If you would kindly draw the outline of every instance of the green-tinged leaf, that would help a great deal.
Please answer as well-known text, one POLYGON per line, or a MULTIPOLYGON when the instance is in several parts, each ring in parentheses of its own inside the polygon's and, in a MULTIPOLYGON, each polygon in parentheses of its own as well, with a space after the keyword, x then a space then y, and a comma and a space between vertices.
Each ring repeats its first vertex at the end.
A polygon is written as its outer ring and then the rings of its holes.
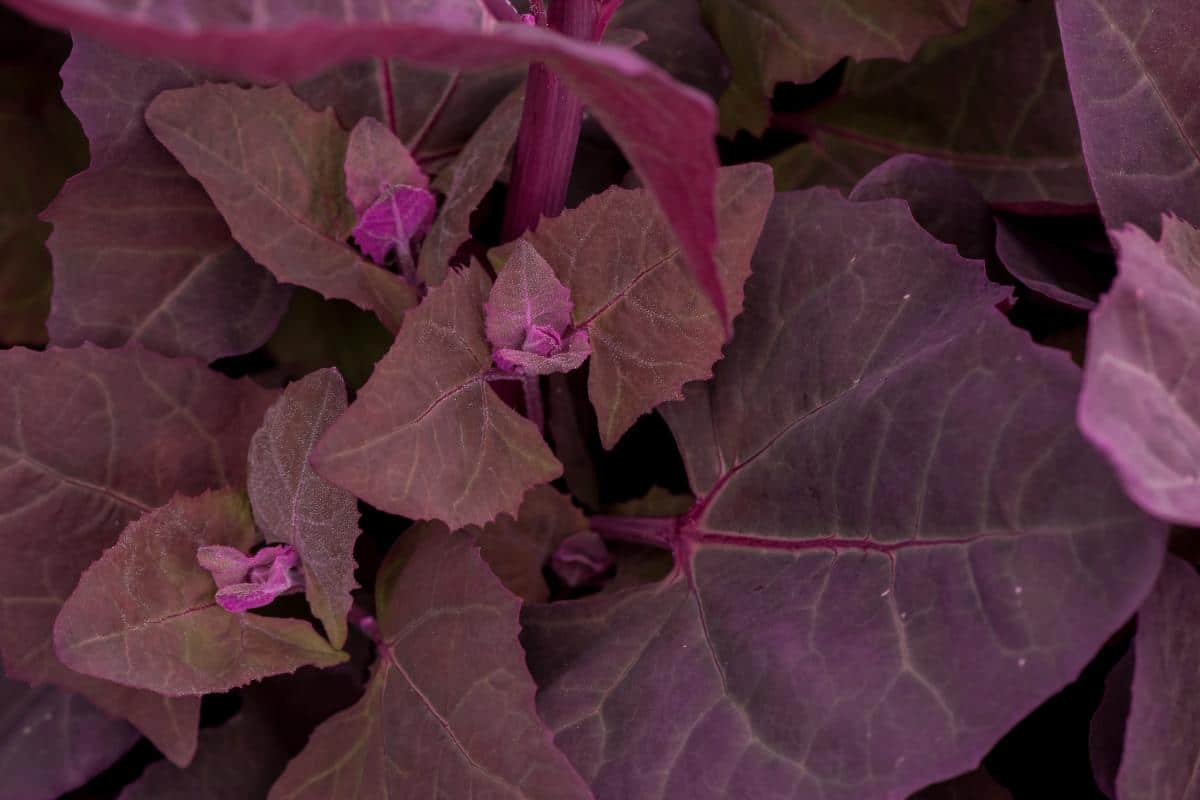
POLYGON ((303 665, 332 666, 344 661, 347 655, 331 647, 306 621, 227 612, 215 603, 212 575, 197 562, 197 548, 208 545, 226 546, 248 551, 261 541, 244 496, 229 489, 190 498, 179 498, 131 523, 111 548, 87 569, 57 617, 54 632, 55 649, 62 662, 78 672, 171 696, 194 695, 224 691, 270 675, 291 672, 303 665))
POLYGON ((384 642, 365 697, 318 728, 304 751, 291 763, 271 791, 270 800, 315 799, 363 800, 390 797, 590 799, 588 788, 554 746, 534 707, 534 690, 518 639, 520 603, 485 566, 468 533, 450 533, 443 525, 427 524, 404 533, 381 569, 377 603, 384 642))

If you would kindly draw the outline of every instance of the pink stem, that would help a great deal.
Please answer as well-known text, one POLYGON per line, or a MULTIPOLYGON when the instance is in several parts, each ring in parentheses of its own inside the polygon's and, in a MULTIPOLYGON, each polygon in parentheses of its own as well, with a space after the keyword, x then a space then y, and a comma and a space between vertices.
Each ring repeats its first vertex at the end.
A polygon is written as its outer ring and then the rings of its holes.
POLYGON ((523 376, 522 385, 524 391, 525 411, 526 417, 536 425, 540 434, 545 435, 545 414, 539 375, 523 376))
MULTIPOLYGON (((582 103, 560 78, 542 63, 530 65, 521 124, 519 129, 502 234, 507 242, 536 227, 539 218, 556 216, 564 209, 568 185, 582 122, 582 103)), ((551 29, 571 38, 593 41, 601 29, 599 0, 557 0, 552 3, 546 16, 546 22, 551 29)))

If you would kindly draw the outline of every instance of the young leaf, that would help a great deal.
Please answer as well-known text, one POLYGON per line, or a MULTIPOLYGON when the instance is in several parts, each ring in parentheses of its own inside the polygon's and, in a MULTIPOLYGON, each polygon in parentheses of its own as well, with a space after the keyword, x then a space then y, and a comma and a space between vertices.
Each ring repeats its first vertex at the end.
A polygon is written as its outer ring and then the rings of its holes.
POLYGON ((383 510, 416 519, 439 519, 453 528, 489 522, 502 512, 515 514, 525 492, 533 486, 555 479, 562 469, 532 423, 518 415, 486 384, 492 353, 485 337, 482 310, 485 278, 479 266, 451 275, 407 316, 395 342, 353 404, 320 441, 311 459, 319 475, 383 510))
POLYGON ((186 763, 194 750, 199 699, 173 700, 77 674, 55 659, 51 639, 55 617, 85 568, 115 541, 125 525, 179 493, 196 493, 212 487, 240 484, 244 480, 246 447, 273 395, 247 381, 233 382, 189 360, 172 360, 129 345, 117 351, 92 347, 38 352, 17 349, 0 353, 0 373, 8 390, 0 396, 0 493, 6 500, 6 513, 0 520, 0 646, 7 675, 36 683, 51 682, 80 693, 110 714, 127 718, 177 763, 186 763))
POLYGON ((155 140, 141 119, 148 104, 160 91, 193 85, 204 78, 194 70, 169 61, 150 61, 123 54, 78 36, 63 70, 63 96, 83 125, 91 145, 91 167, 70 180, 44 215, 55 227, 48 243, 54 258, 54 300, 48 325, 52 343, 74 347, 86 341, 112 348, 133 340, 166 355, 193 355, 207 361, 252 351, 266 340, 284 312, 291 292, 248 257, 232 238, 228 227, 200 187, 155 140))
MULTIPOLYGON (((645 191, 613 188, 554 219, 547 219, 524 238, 546 259, 571 293, 574 327, 588 331, 592 350, 588 392, 596 410, 603 446, 611 448, 636 419, 666 400, 679 398, 683 383, 708 377, 726 339, 726 328, 685 274, 680 249, 645 191)), ((741 312, 743 284, 750 272, 750 263, 773 193, 770 169, 753 164, 721 169, 717 191, 720 240, 716 257, 726 307, 733 317, 741 312)))
POLYGON ((436 198, 425 189, 409 186, 396 186, 386 191, 360 215, 351 235, 365 254, 378 264, 383 265, 389 253, 396 252, 402 264, 411 264, 411 243, 423 237, 430 226, 436 212, 436 198))
POLYGON ((522 113, 523 92, 514 92, 499 103, 466 144, 456 160, 439 174, 433 185, 435 189, 445 194, 446 199, 423 244, 418 267, 420 278, 431 287, 441 283, 457 250, 470 236, 470 217, 504 168, 515 141, 522 113))
POLYGON ((268 410, 262 426, 251 441, 248 468, 248 492, 256 522, 268 542, 280 542, 294 546, 304 567, 306 597, 314 616, 321 622, 333 647, 342 648, 347 636, 346 617, 351 605, 350 591, 354 588, 354 544, 359 534, 357 505, 352 495, 323 481, 307 462, 317 441, 346 409, 346 388, 337 370, 329 369, 314 373, 287 387, 282 397, 268 410))
POLYGON ((1200 466, 1200 377, 1194 372, 1195 332, 1200 322, 1200 231, 1171 216, 1161 222, 1162 238, 1158 243, 1135 227, 1110 233, 1119 248, 1119 276, 1091 316, 1083 390, 1079 400, 1079 426, 1087 437, 1112 461, 1128 494, 1143 508, 1158 517, 1185 525, 1200 526, 1200 499, 1194 482, 1200 466))
POLYGON ((344 298, 368 310, 395 302, 409 308, 417 302, 411 286, 361 257, 346 241, 354 225, 354 213, 346 194, 345 161, 349 138, 330 110, 315 113, 283 85, 267 89, 243 89, 231 84, 208 84, 160 93, 150 105, 145 120, 158 139, 206 189, 242 247, 281 280, 314 289, 329 298, 344 298))
POLYGON ((136 730, 121 720, 105 715, 80 696, 52 686, 31 687, 21 682, 0 676, 0 773, 5 777, 0 796, 17 800, 51 800, 88 782, 92 777, 106 769, 136 742, 140 735, 136 730))
POLYGON ((540 689, 539 708, 563 749, 600 798, 725 797, 733 786, 748 796, 898 797, 971 768, 1016 721, 1070 681, 1146 596, 1161 562, 1165 532, 1130 504, 1072 423, 1078 371, 1063 354, 1040 349, 992 308, 1005 292, 983 280, 981 270, 923 232, 900 202, 853 203, 826 189, 777 197, 758 250, 737 332, 711 383, 688 387, 685 401, 664 407, 699 500, 687 515, 660 524, 656 538, 674 550, 679 568, 659 584, 576 601, 525 608, 523 642, 540 689))
POLYGON ((443 0, 434 4, 387 5, 371 10, 327 6, 315 11, 309 3, 287 0, 273 4, 268 14, 257 13, 249 0, 234 0, 215 9, 208 3, 191 0, 178 9, 154 4, 138 10, 110 0, 99 0, 83 8, 70 0, 14 0, 10 4, 39 21, 98 36, 148 54, 184 59, 262 77, 296 79, 342 61, 371 56, 395 57, 417 65, 447 69, 478 69, 521 62, 542 62, 561 76, 611 135, 641 177, 671 227, 695 279, 724 322, 730 321, 714 257, 717 238, 714 197, 718 161, 713 138, 716 126, 715 109, 709 97, 673 81, 667 73, 623 48, 585 43, 536 26, 498 22, 474 0, 443 0))
MULTIPOLYGON (((735 0, 702 0, 705 16, 733 66, 734 92, 765 108, 778 82, 811 83, 846 56, 858 61, 874 58, 911 59, 921 45, 932 37, 965 27, 971 0, 919 0, 900 4, 887 0, 860 0, 851 4, 834 0, 756 0, 749 4, 735 0)), ((752 133, 762 134, 761 126, 750 125, 752 133)))
POLYGON ((590 353, 587 331, 571 327, 572 303, 569 290, 558 280, 549 264, 527 241, 519 240, 492 288, 485 306, 485 327, 488 339, 493 347, 493 360, 499 369, 521 375, 545 375, 558 372, 568 372, 580 366, 590 353))
POLYGON ((238 492, 227 490, 189 498, 178 498, 131 523, 112 546, 80 576, 79 583, 60 611, 54 627, 55 650, 62 662, 78 672, 170 696, 220 692, 271 675, 288 672, 309 664, 325 667, 341 663, 347 656, 331 647, 306 621, 228 612, 216 603, 213 578, 197 559, 197 549, 210 545, 248 550, 261 541, 245 498, 238 492))
POLYGON ((424 524, 403 534, 382 568, 377 597, 383 640, 371 682, 363 699, 317 728, 305 750, 289 765, 268 796, 273 800, 338 797, 347 800, 396 796, 589 798, 587 787, 554 746, 533 705, 535 690, 518 640, 520 600, 503 587, 481 559, 468 534, 450 532, 438 524, 424 524))
POLYGON ((932 44, 908 66, 885 60, 850 65, 839 97, 791 121, 811 138, 774 159, 779 188, 825 185, 849 187, 873 167, 895 155, 906 152, 940 158, 967 176, 990 203, 1016 211, 1090 207, 1094 202, 1086 171, 1052 3, 978 0, 973 4, 971 26, 966 34, 932 44))
POLYGON ((1134 3, 1107 0, 1059 0, 1057 6, 1064 50, 1090 178, 1108 228, 1115 229, 1132 223, 1157 237, 1162 213, 1173 213, 1194 226, 1200 226, 1200 115, 1195 113, 1196 86, 1200 78, 1200 60, 1185 56, 1194 50, 1197 34, 1195 5, 1187 0, 1150 0, 1134 3))
POLYGON ((424 189, 429 185, 428 179, 402 142, 382 123, 372 117, 365 117, 358 122, 350 133, 344 165, 347 196, 356 214, 360 216, 392 187, 404 185, 424 189))
POLYGON ((1126 800, 1165 798, 1194 800, 1200 796, 1195 766, 1200 758, 1200 722, 1188 701, 1195 696, 1200 670, 1200 640, 1196 637, 1200 626, 1200 580, 1191 564, 1169 555, 1157 584, 1138 615, 1132 696, 1121 765, 1117 777, 1117 797, 1126 800))
POLYGON ((572 534, 586 530, 588 525, 583 513, 572 504, 570 497, 549 486, 538 486, 527 493, 516 517, 502 515, 478 531, 476 536, 483 559, 507 589, 529 603, 548 602, 550 593, 543 574, 543 568, 559 544, 572 534))

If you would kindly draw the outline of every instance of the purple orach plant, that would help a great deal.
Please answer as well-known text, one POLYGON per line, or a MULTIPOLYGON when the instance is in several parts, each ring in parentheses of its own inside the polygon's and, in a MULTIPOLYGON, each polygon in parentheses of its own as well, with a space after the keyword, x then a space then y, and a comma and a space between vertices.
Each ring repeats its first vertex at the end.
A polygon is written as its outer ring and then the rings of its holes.
POLYGON ((244 554, 235 548, 226 546, 203 546, 197 550, 197 559, 201 566, 211 573, 218 589, 215 596, 216 602, 227 611, 238 613, 267 605, 277 597, 302 591, 304 587, 304 575, 298 552, 290 545, 275 545, 262 548, 251 555, 244 554))
POLYGON ((551 569, 568 587, 575 588, 593 584, 612 568, 614 561, 602 537, 591 530, 576 533, 564 540, 551 555, 551 569))

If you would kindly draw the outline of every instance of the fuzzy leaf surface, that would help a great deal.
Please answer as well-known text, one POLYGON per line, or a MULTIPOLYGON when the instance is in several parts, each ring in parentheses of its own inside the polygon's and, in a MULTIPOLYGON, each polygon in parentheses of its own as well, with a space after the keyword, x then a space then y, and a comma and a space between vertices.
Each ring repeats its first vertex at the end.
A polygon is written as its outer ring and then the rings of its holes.
POLYGON ((81 675, 63 666, 52 652, 52 631, 55 618, 86 567, 115 542, 124 526, 176 495, 244 482, 246 447, 273 395, 248 381, 231 381, 190 360, 169 359, 129 344, 116 351, 93 347, 35 352, 19 349, 0 353, 0 373, 7 390, 0 398, 0 492, 7 499, 6 514, 0 521, 0 642, 6 674, 36 683, 50 682, 81 693, 111 715, 126 717, 176 763, 186 763, 194 752, 199 699, 172 699, 81 675))
POLYGON ((415 519, 437 519, 454 528, 489 522, 502 512, 515 514, 527 489, 558 477, 562 469, 532 423, 518 415, 490 388, 485 377, 491 367, 492 353, 484 332, 483 307, 486 278, 478 266, 450 276, 407 316, 395 342, 351 406, 317 444, 312 461, 319 475, 383 510, 415 519))
POLYGON ((664 407, 699 501, 686 516, 666 522, 659 539, 674 551, 678 568, 657 585, 525 609, 523 642, 540 689, 539 708, 560 745, 600 798, 720 798, 735 790, 749 796, 902 800, 917 789, 971 769, 1019 719, 1070 681, 1148 594, 1163 556, 1163 530, 1124 498, 1104 463, 1075 430, 1072 415, 1079 373, 1064 354, 1040 349, 992 308, 1006 292, 986 282, 979 267, 927 236, 900 202, 852 203, 829 189, 778 196, 762 238, 734 339, 712 382, 688 386, 685 401, 664 407))
POLYGON ((366 310, 397 303, 408 308, 417 301, 410 286, 359 255, 345 240, 354 225, 354 211, 346 194, 345 163, 349 137, 330 109, 316 113, 284 86, 244 89, 231 84, 207 84, 160 93, 149 106, 145 119, 156 137, 206 189, 242 247, 280 280, 314 289, 328 298, 348 299, 366 310))
POLYGON ((170 696, 193 695, 225 691, 271 675, 291 672, 304 665, 335 666, 347 657, 332 647, 305 621, 228 612, 216 604, 214 579, 197 561, 197 549, 203 546, 224 546, 246 551, 262 541, 245 498, 239 491, 227 490, 189 498, 178 498, 131 523, 113 546, 86 570, 57 617, 54 632, 55 649, 62 662, 78 672, 170 696))
POLYGON ((348 800, 397 796, 496 798, 591 798, 585 784, 554 745, 534 706, 535 690, 518 639, 521 602, 489 571, 468 533, 451 533, 441 524, 425 524, 404 533, 381 569, 377 599, 384 642, 366 694, 358 703, 317 728, 304 751, 289 766, 270 793, 271 800, 338 797, 348 800))
POLYGON ((339 373, 332 368, 313 373, 287 387, 282 396, 267 412, 262 426, 252 439, 248 465, 248 490, 255 521, 268 542, 280 542, 292 545, 300 555, 305 575, 305 593, 314 616, 320 620, 332 645, 340 649, 347 637, 346 617, 351 605, 350 591, 354 588, 354 545, 359 534, 357 505, 353 495, 324 481, 311 467, 308 460, 317 441, 346 409, 346 387, 339 373))
MULTIPOLYGON (((592 350, 588 386, 604 446, 611 448, 636 419, 667 400, 679 399, 684 382, 708 378, 727 338, 723 322, 688 279, 682 255, 663 217, 655 212, 651 198, 645 191, 613 188, 554 218, 541 221, 537 229, 523 237, 546 259, 569 290, 574 305, 572 316, 575 327, 588 331, 592 350)), ((720 169, 717 194, 720 237, 716 258, 726 306, 734 318, 741 310, 743 285, 750 272, 750 262, 773 195, 770 170, 761 164, 720 169)))

